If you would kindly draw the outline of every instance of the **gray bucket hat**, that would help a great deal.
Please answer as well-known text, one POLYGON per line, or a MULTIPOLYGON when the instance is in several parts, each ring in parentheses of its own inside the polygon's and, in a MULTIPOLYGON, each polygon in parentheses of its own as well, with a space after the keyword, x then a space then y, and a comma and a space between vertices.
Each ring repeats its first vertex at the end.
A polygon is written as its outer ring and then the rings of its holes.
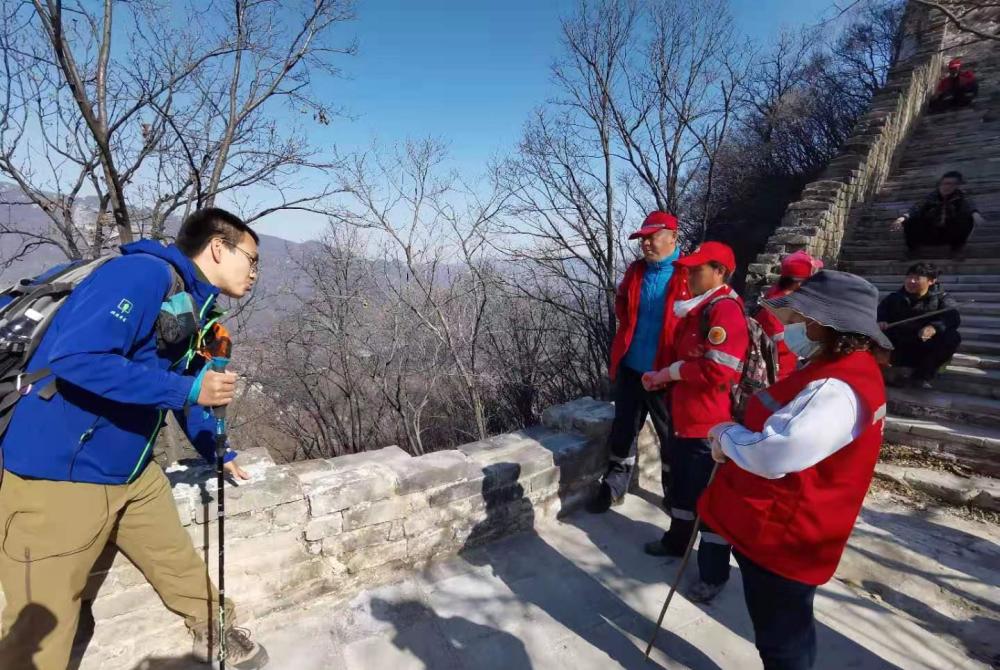
POLYGON ((782 312, 792 311, 842 333, 854 333, 867 336, 882 348, 890 350, 894 347, 879 327, 877 321, 877 309, 879 301, 879 290, 866 280, 854 274, 831 270, 821 270, 800 285, 799 289, 787 295, 767 300, 762 300, 761 304, 782 317, 782 312))

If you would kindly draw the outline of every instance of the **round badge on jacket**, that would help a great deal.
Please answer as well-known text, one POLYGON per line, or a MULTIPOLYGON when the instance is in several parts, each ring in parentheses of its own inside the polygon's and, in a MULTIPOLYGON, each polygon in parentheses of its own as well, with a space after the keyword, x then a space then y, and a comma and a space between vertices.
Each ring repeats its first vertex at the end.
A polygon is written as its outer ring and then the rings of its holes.
POLYGON ((717 346, 725 342, 727 338, 727 332, 722 326, 715 326, 710 329, 707 336, 708 340, 712 345, 717 346))

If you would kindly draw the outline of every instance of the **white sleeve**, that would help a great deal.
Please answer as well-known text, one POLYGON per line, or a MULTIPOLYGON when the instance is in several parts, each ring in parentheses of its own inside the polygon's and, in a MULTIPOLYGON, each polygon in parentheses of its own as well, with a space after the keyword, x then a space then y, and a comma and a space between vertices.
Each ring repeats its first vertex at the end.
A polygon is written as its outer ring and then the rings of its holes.
POLYGON ((781 478, 789 473, 801 471, 821 461, 856 439, 861 432, 860 400, 851 387, 838 379, 827 378, 811 382, 789 403, 770 416, 760 433, 754 432, 738 424, 733 424, 720 433, 719 440, 723 453, 740 468, 769 479, 781 478))

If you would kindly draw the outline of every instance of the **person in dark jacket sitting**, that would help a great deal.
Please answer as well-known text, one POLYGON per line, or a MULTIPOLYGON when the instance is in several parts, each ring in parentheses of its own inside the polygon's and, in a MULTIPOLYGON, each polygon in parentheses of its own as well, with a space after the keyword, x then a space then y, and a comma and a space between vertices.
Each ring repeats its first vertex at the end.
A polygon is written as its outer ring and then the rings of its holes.
POLYGON ((958 329, 960 325, 960 315, 954 303, 937 282, 939 271, 932 263, 920 262, 910 267, 902 288, 884 298, 878 306, 879 325, 893 343, 892 365, 914 368, 912 379, 915 385, 925 388, 931 388, 931 382, 938 370, 949 362, 959 347, 961 339, 958 329), (925 314, 928 316, 895 326, 891 324, 925 314))
POLYGON ((909 252, 911 256, 918 252, 919 247, 930 245, 950 245, 953 254, 960 255, 975 225, 982 225, 984 220, 974 202, 960 187, 964 182, 962 174, 956 171, 948 171, 939 179, 938 188, 923 201, 914 205, 908 212, 895 220, 892 227, 895 231, 902 227, 909 252))

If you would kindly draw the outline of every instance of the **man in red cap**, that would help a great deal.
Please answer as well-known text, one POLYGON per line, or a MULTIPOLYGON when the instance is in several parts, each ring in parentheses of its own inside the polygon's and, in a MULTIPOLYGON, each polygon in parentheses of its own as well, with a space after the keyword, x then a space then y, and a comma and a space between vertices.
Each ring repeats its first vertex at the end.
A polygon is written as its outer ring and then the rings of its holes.
POLYGON ((689 297, 684 272, 676 272, 674 266, 680 252, 677 243, 677 218, 668 213, 656 210, 647 216, 641 228, 631 235, 629 239, 639 239, 643 257, 629 266, 617 291, 615 310, 618 324, 610 355, 609 376, 614 385, 615 415, 609 439, 609 462, 598 492, 586 508, 593 513, 601 513, 623 501, 636 463, 635 438, 649 415, 658 436, 664 468, 662 483, 665 494, 670 483, 663 452, 669 440, 669 415, 663 390, 646 391, 641 380, 643 374, 667 365, 671 361, 669 344, 676 318, 673 312, 674 301, 689 297))
MULTIPOLYGON (((689 269, 687 280, 692 298, 674 303, 674 313, 680 320, 674 331, 673 349, 676 360, 666 368, 644 375, 642 381, 647 390, 658 390, 670 385, 672 433, 668 454, 673 485, 669 497, 670 528, 661 539, 646 544, 646 551, 652 555, 682 557, 694 527, 696 503, 707 484, 713 465, 709 435, 710 429, 719 423, 733 421, 731 390, 740 381, 750 342, 743 301, 727 283, 736 266, 733 251, 725 244, 710 241, 704 243, 691 254, 680 259, 676 265, 689 269)), ((703 526, 698 554, 700 580, 688 594, 693 601, 708 602, 720 592, 729 576, 730 547, 725 539, 703 526)))
MULTIPOLYGON (((804 251, 797 251, 784 257, 781 263, 779 280, 763 294, 764 299, 772 299, 788 295, 798 289, 801 284, 823 267, 823 262, 813 257, 804 251)), ((799 357, 784 343, 784 325, 772 312, 757 306, 752 313, 753 318, 759 323, 764 331, 774 344, 778 359, 778 379, 782 379, 792 373, 797 368, 799 357)))
POLYGON ((969 69, 962 70, 962 60, 954 57, 948 64, 948 74, 940 79, 937 89, 929 104, 929 111, 934 112, 944 111, 950 108, 969 106, 978 93, 978 82, 973 71, 969 69))

